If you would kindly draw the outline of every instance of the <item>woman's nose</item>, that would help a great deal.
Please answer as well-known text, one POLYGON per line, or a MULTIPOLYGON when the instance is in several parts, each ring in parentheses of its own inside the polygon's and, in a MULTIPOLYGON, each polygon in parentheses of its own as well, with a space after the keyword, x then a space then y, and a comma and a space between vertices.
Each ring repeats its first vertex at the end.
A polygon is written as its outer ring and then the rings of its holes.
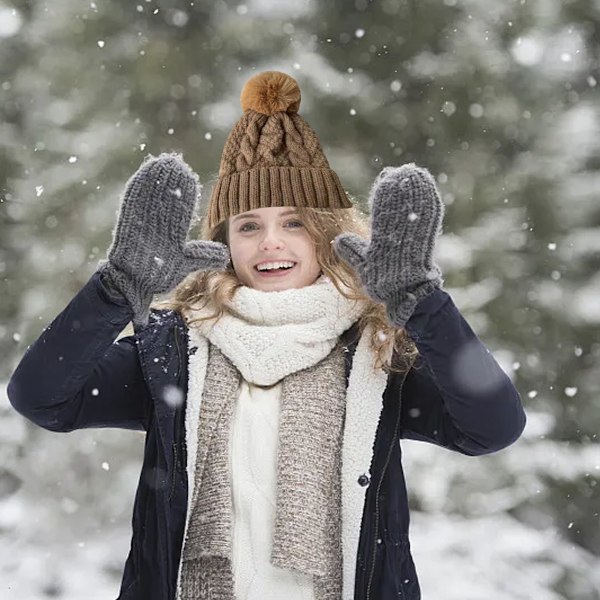
POLYGON ((278 233, 278 232, 265 229, 265 232, 259 244, 260 249, 265 250, 279 248, 284 248, 284 243, 281 236, 278 233))

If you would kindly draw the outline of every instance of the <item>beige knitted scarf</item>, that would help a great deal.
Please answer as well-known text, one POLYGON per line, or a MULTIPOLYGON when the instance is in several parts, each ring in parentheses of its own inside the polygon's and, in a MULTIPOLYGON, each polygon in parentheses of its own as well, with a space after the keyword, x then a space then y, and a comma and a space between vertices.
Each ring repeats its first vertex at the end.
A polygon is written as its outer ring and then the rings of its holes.
MULTIPOLYGON (((320 600, 341 600, 342 560, 340 530, 341 485, 340 478, 340 459, 344 409, 344 354, 341 346, 337 346, 324 360, 314 366, 290 375, 283 380, 279 436, 276 513, 271 562, 277 567, 294 570, 313 576, 315 599, 320 600)), ((228 469, 228 429, 232 416, 236 390, 240 382, 239 373, 219 349, 211 345, 206 379, 207 391, 204 395, 199 428, 213 433, 199 436, 193 504, 183 558, 182 585, 183 599, 225 598, 233 600, 233 574, 231 570, 231 493, 228 469)))
POLYGON ((313 576, 315 600, 340 600, 342 592, 341 503, 341 457, 345 410, 346 389, 343 348, 339 342, 340 335, 358 319, 364 308, 363 303, 346 300, 327 277, 322 276, 310 287, 268 293, 243 286, 237 290, 231 305, 240 317, 226 314, 215 323, 200 322, 189 331, 192 337, 200 333, 209 339, 209 351, 198 423, 196 457, 189 519, 184 545, 180 575, 180 600, 234 599, 231 565, 231 492, 228 468, 228 445, 230 426, 241 377, 257 385, 269 386, 282 380, 281 410, 279 427, 276 516, 271 559, 273 565, 313 576))

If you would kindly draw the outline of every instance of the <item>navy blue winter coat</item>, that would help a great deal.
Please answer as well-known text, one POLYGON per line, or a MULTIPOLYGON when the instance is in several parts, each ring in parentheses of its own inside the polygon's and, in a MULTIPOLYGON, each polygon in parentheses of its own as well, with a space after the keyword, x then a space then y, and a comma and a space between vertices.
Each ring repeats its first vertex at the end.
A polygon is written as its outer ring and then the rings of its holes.
MULTIPOLYGON (((8 396, 15 409, 35 423, 51 431, 63 432, 92 427, 116 427, 147 431, 143 464, 134 504, 131 548, 125 567, 119 600, 174 600, 187 506, 184 406, 174 407, 161 400, 163 387, 175 384, 187 395, 187 326, 175 311, 153 311, 149 327, 114 342, 133 315, 126 301, 110 295, 95 272, 87 283, 25 353, 8 383, 8 396)), ((376 436, 370 476, 357 479, 357 485, 367 486, 356 566, 355 600, 419 600, 421 595, 415 566, 410 551, 408 502, 401 460, 400 438, 422 440, 471 456, 493 453, 513 443, 523 431, 526 419, 520 396, 510 380, 456 308, 448 292, 437 290, 419 303, 405 327, 421 352, 418 361, 408 373, 390 375, 384 395, 383 407, 376 436)), ((346 370, 348 376, 357 340, 355 326, 344 335, 348 348, 346 370)))

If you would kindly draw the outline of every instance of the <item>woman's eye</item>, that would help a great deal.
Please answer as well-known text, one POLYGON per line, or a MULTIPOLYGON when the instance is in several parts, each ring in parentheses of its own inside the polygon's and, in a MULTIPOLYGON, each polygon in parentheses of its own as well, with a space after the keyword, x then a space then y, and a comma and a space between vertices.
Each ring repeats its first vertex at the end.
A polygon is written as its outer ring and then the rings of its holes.
MULTIPOLYGON (((286 222, 286 226, 290 226, 293 228, 303 227, 303 223, 300 221, 294 220, 286 222)), ((239 231, 243 232, 247 231, 251 231, 253 229, 248 229, 249 226, 256 226, 256 223, 252 222, 247 222, 240 227, 239 231)))

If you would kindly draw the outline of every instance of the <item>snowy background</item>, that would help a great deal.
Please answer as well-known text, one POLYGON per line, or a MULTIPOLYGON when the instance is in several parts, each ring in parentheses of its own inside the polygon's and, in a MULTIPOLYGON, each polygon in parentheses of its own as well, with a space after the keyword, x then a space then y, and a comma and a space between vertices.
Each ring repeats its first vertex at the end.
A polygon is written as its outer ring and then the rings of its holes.
MULTIPOLYGON (((446 205, 444 232, 436 250, 448 291, 467 320, 509 374, 522 395, 529 420, 524 434, 514 445, 492 456, 466 457, 419 442, 402 441, 412 517, 411 542, 425 600, 598 600, 600 596, 600 155, 600 3, 596 0, 429 0, 227 1, 0 0, 0 354, 0 381, 6 382, 24 351, 91 276, 109 246, 121 189, 147 153, 180 150, 205 183, 204 199, 216 174, 225 138, 240 115, 239 92, 249 76, 264 69, 286 70, 298 80, 303 94, 300 112, 318 133, 331 165, 362 207, 372 180, 382 166, 414 161, 434 173, 446 205)), ((23 600, 50 598, 99 600, 116 597, 129 543, 131 510, 143 449, 143 434, 110 430, 52 434, 28 423, 8 405, 4 384, 0 386, 0 597, 23 600)))

